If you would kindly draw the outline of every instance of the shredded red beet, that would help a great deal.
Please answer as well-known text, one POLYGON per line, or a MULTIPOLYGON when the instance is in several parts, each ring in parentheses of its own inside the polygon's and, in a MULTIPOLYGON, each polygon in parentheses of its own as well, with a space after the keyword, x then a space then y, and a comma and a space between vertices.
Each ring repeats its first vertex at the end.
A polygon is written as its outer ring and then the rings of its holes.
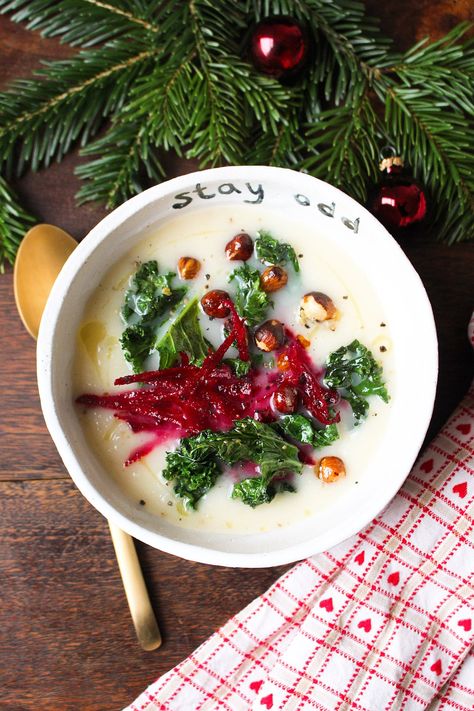
POLYGON ((277 386, 284 381, 296 386, 307 410, 324 425, 337 421, 340 416, 330 417, 329 406, 337 402, 337 393, 326 389, 319 383, 318 377, 306 352, 288 330, 288 345, 280 352, 288 356, 290 367, 283 373, 251 369, 246 377, 237 377, 231 368, 222 361, 228 349, 236 342, 241 360, 249 360, 246 325, 237 313, 233 304, 229 302, 232 318, 232 330, 216 351, 208 354, 200 367, 189 364, 189 358, 181 353, 181 365, 170 368, 121 377, 115 380, 115 385, 142 384, 140 388, 101 395, 85 394, 77 398, 77 403, 92 408, 99 407, 114 410, 115 417, 126 422, 134 432, 148 432, 154 436, 131 453, 127 465, 150 453, 157 445, 172 438, 194 435, 203 430, 226 431, 237 421, 245 417, 252 417, 270 423, 277 419, 271 407, 271 397, 277 386))
POLYGON ((244 320, 240 318, 232 301, 230 299, 225 303, 229 308, 231 313, 232 327, 233 332, 234 332, 240 359, 244 361, 249 361, 248 339, 246 326, 244 320))
POLYGON ((219 365, 228 349, 231 347, 236 337, 234 331, 232 330, 215 352, 208 355, 204 360, 200 369, 197 370, 196 377, 200 382, 215 369, 219 365))
POLYGON ((316 371, 310 357, 305 349, 294 336, 289 329, 285 329, 288 345, 279 351, 278 357, 287 356, 288 366, 281 381, 296 387, 308 412, 312 415, 321 423, 327 425, 340 421, 339 413, 332 417, 330 413, 330 406, 336 404, 340 398, 337 391, 325 388, 320 382, 321 372, 316 371))
POLYGON ((87 407, 99 407, 114 410, 115 417, 128 423, 133 432, 153 432, 153 438, 133 451, 125 464, 129 464, 146 455, 156 446, 172 437, 190 436, 206 429, 225 431, 233 426, 234 422, 245 417, 254 415, 253 400, 254 386, 250 375, 244 378, 237 378, 229 366, 221 362, 229 348, 236 342, 241 360, 249 360, 246 327, 238 315, 231 301, 232 330, 216 351, 208 354, 200 367, 189 364, 189 357, 181 353, 181 365, 170 368, 121 377, 115 380, 115 385, 124 385, 140 383, 145 387, 105 395, 83 394, 76 401, 87 407))

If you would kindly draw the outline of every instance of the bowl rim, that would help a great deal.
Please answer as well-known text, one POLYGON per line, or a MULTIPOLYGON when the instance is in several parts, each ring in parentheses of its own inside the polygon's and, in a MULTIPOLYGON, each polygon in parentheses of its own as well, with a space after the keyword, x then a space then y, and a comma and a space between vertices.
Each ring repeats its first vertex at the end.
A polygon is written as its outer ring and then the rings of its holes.
POLYGON ((53 286, 46 305, 40 327, 37 345, 37 375, 41 406, 47 427, 66 468, 74 483, 89 502, 104 516, 134 537, 162 551, 201 563, 233 567, 261 568, 292 563, 328 549, 362 530, 384 509, 404 483, 417 457, 431 419, 435 399, 438 371, 438 347, 436 329, 431 305, 420 277, 399 245, 375 217, 350 196, 326 182, 295 170, 266 166, 230 166, 188 173, 156 185, 131 198, 103 218, 84 238, 68 259, 53 286), (258 552, 229 552, 173 539, 144 527, 119 511, 107 501, 86 476, 68 441, 60 422, 53 393, 51 374, 52 356, 51 348, 53 343, 63 302, 67 295, 69 284, 98 246, 127 219, 138 213, 149 204, 187 187, 196 179, 200 182, 218 177, 224 181, 241 178, 248 180, 263 179, 262 171, 281 177, 281 183, 294 184, 295 179, 321 184, 353 205, 378 232, 384 231, 417 284, 420 300, 419 304, 427 321, 425 327, 430 338, 426 368, 429 374, 430 392, 424 393, 423 421, 419 428, 419 437, 411 439, 405 455, 407 465, 400 476, 393 478, 383 492, 364 508, 364 514, 355 525, 352 520, 340 524, 323 535, 322 542, 315 545, 312 538, 274 551, 258 552))

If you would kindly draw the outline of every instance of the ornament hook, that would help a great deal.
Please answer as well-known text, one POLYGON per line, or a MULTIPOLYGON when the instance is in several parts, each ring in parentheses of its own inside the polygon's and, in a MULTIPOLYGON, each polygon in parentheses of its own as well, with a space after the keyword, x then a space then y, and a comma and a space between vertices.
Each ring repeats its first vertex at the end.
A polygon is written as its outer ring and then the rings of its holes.
POLYGON ((379 164, 379 168, 382 172, 386 170, 388 171, 394 166, 398 166, 403 167, 404 163, 402 157, 396 154, 398 153, 394 146, 390 145, 385 145, 380 151, 380 155, 381 161, 379 164))

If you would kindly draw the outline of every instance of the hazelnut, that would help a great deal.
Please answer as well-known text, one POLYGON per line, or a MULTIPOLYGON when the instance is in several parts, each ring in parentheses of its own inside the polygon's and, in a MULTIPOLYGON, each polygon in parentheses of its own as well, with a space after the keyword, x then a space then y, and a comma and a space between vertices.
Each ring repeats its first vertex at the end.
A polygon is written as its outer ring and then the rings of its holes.
POLYGON ((266 268, 261 275, 260 280, 261 287, 266 293, 276 291, 283 287, 287 284, 288 278, 286 271, 281 266, 273 265, 266 268))
POLYGON ((274 351, 282 345, 285 339, 284 329, 282 323, 276 319, 271 319, 260 325, 256 330, 254 336, 256 346, 261 350, 267 352, 274 351))
POLYGON ((310 292, 303 296, 300 302, 300 319, 303 324, 313 324, 335 318, 337 314, 337 310, 331 298, 325 294, 320 292, 310 292))
POLYGON ((230 309, 226 302, 230 301, 230 297, 227 291, 217 289, 207 292, 201 299, 201 305, 203 310, 209 317, 218 318, 226 318, 230 313, 230 309))
POLYGON ((194 258, 186 256, 187 257, 181 257, 178 261, 178 270, 180 278, 184 280, 190 280, 196 277, 201 267, 200 261, 194 258))
POLYGON ((346 475, 346 471, 344 463, 339 457, 332 456, 328 456, 322 458, 317 469, 318 476, 323 482, 330 483, 334 482, 346 475))
POLYGON ((272 400, 273 407, 280 412, 284 414, 291 414, 296 410, 298 403, 298 393, 295 387, 285 383, 281 383, 273 393, 272 400))
POLYGON ((233 261, 237 260, 246 261, 250 258, 253 252, 253 242, 250 236, 246 233, 242 232, 237 235, 227 243, 225 250, 226 255, 229 260, 233 261))

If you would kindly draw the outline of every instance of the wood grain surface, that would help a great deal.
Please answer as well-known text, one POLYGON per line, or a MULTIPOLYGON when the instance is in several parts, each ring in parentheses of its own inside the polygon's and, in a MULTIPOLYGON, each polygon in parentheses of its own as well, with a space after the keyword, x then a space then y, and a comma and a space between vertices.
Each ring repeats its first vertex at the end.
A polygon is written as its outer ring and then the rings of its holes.
MULTIPOLYGON (((23 329, 14 309, 11 271, 0 277, 0 297, 2 324, 0 331, 0 453, 0 707, 17 711, 114 711, 122 708, 149 683, 187 655, 230 616, 263 591, 287 568, 252 570, 212 567, 181 560, 138 543, 138 552, 164 637, 164 645, 154 653, 142 652, 136 643, 105 520, 83 499, 70 480, 49 437, 41 415, 35 379, 35 344, 23 329)), ((440 343, 440 377, 437 399, 429 436, 437 431, 467 389, 472 375, 472 357, 466 338, 466 327, 473 304, 474 244, 447 247, 431 241, 431 236, 422 232, 406 246, 406 252, 422 278, 433 305, 440 343)), ((105 214, 100 207, 75 207, 74 196, 79 184, 72 171, 80 160, 74 154, 40 174, 25 176, 16 186, 27 204, 44 221, 53 222, 80 239, 105 214)), ((384 29, 401 49, 428 32, 437 37, 459 20, 468 18, 472 4, 460 0, 380 3, 370 0, 370 10, 381 17, 384 29)), ((0 64, 2 81, 29 75, 40 59, 66 57, 73 51, 0 17, 0 64)), ((174 160, 169 164, 169 177, 194 169, 195 164, 174 160)), ((403 302, 403 284, 400 285, 400 305, 411 318, 409 305, 403 302)))

